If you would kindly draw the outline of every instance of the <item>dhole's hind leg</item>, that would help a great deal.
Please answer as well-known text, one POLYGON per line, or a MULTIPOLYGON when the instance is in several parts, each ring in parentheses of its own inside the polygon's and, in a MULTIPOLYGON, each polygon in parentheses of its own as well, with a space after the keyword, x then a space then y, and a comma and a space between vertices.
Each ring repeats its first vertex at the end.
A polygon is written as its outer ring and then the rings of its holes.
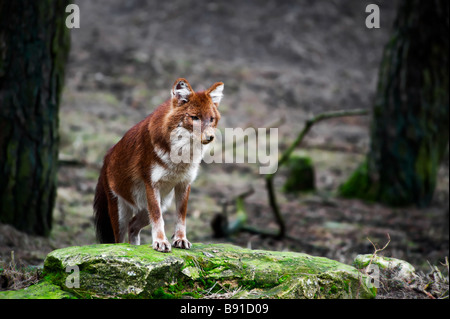
POLYGON ((127 235, 129 223, 133 216, 133 210, 122 197, 118 196, 118 211, 119 233, 119 242, 121 243, 125 242, 125 236, 127 235))
POLYGON ((129 243, 135 245, 140 245, 140 233, 141 229, 149 225, 150 223, 149 217, 147 211, 143 210, 139 211, 138 211, 136 215, 132 218, 128 225, 128 231, 129 243))

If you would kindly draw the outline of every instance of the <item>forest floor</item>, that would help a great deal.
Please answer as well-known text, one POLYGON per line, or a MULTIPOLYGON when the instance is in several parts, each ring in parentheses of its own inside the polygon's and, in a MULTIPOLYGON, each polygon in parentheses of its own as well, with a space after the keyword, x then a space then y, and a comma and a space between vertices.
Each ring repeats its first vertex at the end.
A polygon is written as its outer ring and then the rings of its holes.
MULTIPOLYGON (((380 29, 370 30, 365 27, 365 2, 360 0, 334 1, 216 1, 199 8, 189 1, 110 0, 106 6, 94 1, 78 0, 81 11, 81 29, 72 30, 72 44, 60 114, 60 167, 58 177, 58 192, 51 236, 47 238, 26 235, 7 225, 0 225, 0 263, 9 264, 13 250, 15 259, 25 265, 42 265, 45 256, 52 250, 63 247, 96 243, 92 214, 93 196, 104 153, 130 128, 168 98, 172 83, 179 77, 187 78, 195 90, 204 89, 218 81, 225 82, 225 96, 220 107, 222 118, 218 129, 241 127, 262 127, 279 121, 279 147, 281 152, 290 144, 311 115, 339 109, 371 109, 376 86, 377 72, 384 45, 388 41, 396 8, 394 1, 370 1, 380 5, 382 16, 380 29)), ((276 231, 277 225, 270 209, 264 182, 256 164, 202 164, 197 180, 193 183, 188 210, 188 237, 191 242, 227 242, 254 249, 286 250, 318 255, 350 264, 358 254, 374 253, 372 242, 382 248, 390 238, 388 247, 378 254, 408 261, 427 277, 432 264, 448 274, 443 264, 449 253, 449 169, 448 156, 439 171, 437 188, 431 206, 423 209, 414 207, 392 208, 377 204, 336 197, 337 189, 363 160, 369 146, 370 115, 329 120, 315 126, 295 153, 311 157, 315 170, 316 191, 294 195, 284 194, 281 189, 289 173, 283 168, 275 180, 281 210, 287 226, 287 238, 280 240, 242 232, 226 238, 214 238, 211 223, 215 215, 221 213, 223 200, 232 200, 238 194, 252 187, 256 192, 244 200, 249 225, 276 231)), ((379 298, 428 298, 425 293, 403 289, 380 289, 379 298)), ((173 204, 164 216, 167 234, 171 236, 175 219, 173 204)), ((142 231, 142 242, 151 244, 151 230, 147 228, 142 231)), ((236 209, 232 204, 228 209, 230 221, 234 219, 236 209)))

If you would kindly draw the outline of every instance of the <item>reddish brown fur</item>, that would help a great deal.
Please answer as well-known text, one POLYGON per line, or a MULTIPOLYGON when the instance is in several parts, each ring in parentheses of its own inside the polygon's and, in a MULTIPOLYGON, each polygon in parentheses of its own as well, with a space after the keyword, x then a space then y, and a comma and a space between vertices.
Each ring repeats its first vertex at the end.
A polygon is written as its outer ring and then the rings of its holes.
MULTIPOLYGON (((156 153, 157 149, 169 153, 171 148, 170 133, 181 123, 184 128, 192 132, 193 128, 193 121, 192 116, 197 116, 202 122, 202 132, 216 127, 220 117, 218 109, 218 103, 213 103, 209 94, 224 83, 216 83, 206 91, 194 93, 188 82, 181 78, 174 83, 173 92, 180 83, 185 83, 191 92, 188 101, 184 101, 176 96, 160 105, 157 109, 143 120, 130 129, 117 144, 110 149, 106 154, 96 190, 94 205, 97 232, 100 242, 120 242, 119 230, 118 195, 131 205, 137 205, 133 193, 133 187, 142 181, 145 185, 149 215, 147 220, 155 224, 162 218, 157 196, 151 175, 152 167, 156 164, 168 170, 168 165, 156 153), (112 227, 112 237, 109 227, 112 227)), ((178 190, 186 193, 180 206, 178 214, 181 222, 185 222, 190 185, 187 190, 178 190)), ((139 230, 140 225, 146 222, 138 221, 135 215, 128 225, 129 234, 139 230)), ((157 238, 163 240, 165 236, 163 231, 158 230, 157 238)), ((185 238, 185 234, 177 233, 174 238, 185 238)))

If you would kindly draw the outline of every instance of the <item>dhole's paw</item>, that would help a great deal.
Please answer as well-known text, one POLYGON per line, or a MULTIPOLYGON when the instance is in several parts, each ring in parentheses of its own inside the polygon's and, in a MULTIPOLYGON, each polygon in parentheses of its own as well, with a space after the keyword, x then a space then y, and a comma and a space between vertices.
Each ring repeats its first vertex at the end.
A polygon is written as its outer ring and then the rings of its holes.
POLYGON ((184 249, 189 249, 191 248, 191 244, 186 238, 182 239, 184 238, 180 239, 175 239, 172 244, 174 246, 172 247, 184 249))
POLYGON ((171 247, 170 243, 166 240, 155 240, 153 243, 152 247, 157 251, 167 253, 171 251, 171 247))

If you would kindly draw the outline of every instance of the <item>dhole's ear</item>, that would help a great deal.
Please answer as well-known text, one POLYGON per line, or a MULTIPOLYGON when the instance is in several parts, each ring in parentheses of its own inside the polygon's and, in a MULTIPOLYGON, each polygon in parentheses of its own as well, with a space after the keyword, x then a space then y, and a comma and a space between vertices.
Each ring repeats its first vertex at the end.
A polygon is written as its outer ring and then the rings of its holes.
POLYGON ((178 105, 189 101, 189 98, 194 92, 191 87, 187 80, 183 78, 178 78, 175 82, 172 88, 171 93, 172 99, 177 99, 178 101, 178 105))
POLYGON ((210 96, 213 102, 214 103, 215 103, 217 107, 221 101, 221 100, 223 97, 224 84, 221 82, 217 82, 219 83, 215 83, 211 88, 207 90, 207 92, 210 96))

